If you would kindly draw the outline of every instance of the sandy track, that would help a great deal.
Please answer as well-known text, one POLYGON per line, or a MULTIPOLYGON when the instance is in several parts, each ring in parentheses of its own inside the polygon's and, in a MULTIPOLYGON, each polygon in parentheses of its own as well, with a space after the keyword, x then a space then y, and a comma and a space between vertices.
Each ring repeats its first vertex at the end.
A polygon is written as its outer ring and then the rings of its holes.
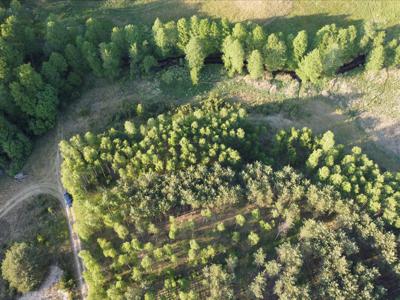
POLYGON ((60 195, 59 191, 55 188, 53 184, 44 183, 42 184, 34 184, 24 189, 7 201, 7 203, 0 208, 0 218, 4 217, 4 216, 21 203, 35 196, 43 194, 47 194, 59 199, 60 195))

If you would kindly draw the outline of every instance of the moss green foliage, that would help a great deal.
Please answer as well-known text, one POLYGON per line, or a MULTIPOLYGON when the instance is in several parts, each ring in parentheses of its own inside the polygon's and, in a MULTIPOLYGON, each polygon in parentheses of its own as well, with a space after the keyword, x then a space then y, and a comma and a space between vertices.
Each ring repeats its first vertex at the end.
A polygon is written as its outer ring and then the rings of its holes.
POLYGON ((37 287, 41 282, 46 272, 43 254, 38 253, 37 249, 25 243, 16 243, 7 250, 1 266, 2 272, 2 277, 8 281, 11 287, 12 287, 23 293, 30 291, 37 287))
POLYGON ((24 134, 24 133, 15 126, 6 120, 3 115, 0 114, 0 167, 5 169, 11 174, 16 173, 23 166, 23 162, 30 153, 32 148, 28 138, 24 134))
POLYGON ((262 139, 261 128, 247 123, 245 111, 240 107, 212 98, 198 105, 183 106, 168 114, 146 118, 146 108, 141 116, 125 123, 123 129, 111 129, 99 135, 88 133, 60 144, 64 160, 62 168, 63 183, 73 194, 79 234, 86 242, 86 249, 81 254, 86 267, 85 277, 89 287, 89 299, 116 299, 131 296, 164 299, 247 299, 276 297, 280 299, 305 298, 351 298, 362 293, 368 298, 383 299, 393 294, 398 287, 400 266, 396 236, 399 209, 398 205, 399 175, 382 171, 356 147, 348 154, 337 144, 331 131, 315 138, 310 129, 283 131, 270 143, 262 139), (393 280, 381 281, 382 275, 393 280))
POLYGON ((368 158, 358 147, 354 147, 350 153, 344 153, 342 145, 336 145, 333 133, 328 132, 319 137, 314 137, 309 129, 304 129, 300 131, 293 129, 290 131, 282 131, 276 137, 276 143, 274 147, 274 153, 283 160, 278 163, 289 164, 298 168, 310 175, 313 180, 331 185, 345 197, 350 197, 354 199, 368 211, 372 214, 379 214, 385 222, 397 228, 400 228, 400 220, 399 215, 400 211, 399 196, 400 173, 383 172, 378 165, 368 158))
POLYGON ((189 41, 185 48, 186 58, 188 62, 190 70, 190 74, 193 84, 197 84, 199 80, 199 74, 203 66, 206 55, 205 49, 203 45, 203 43, 201 39, 197 37, 192 37, 189 41))
POLYGON ((261 78, 264 72, 263 59, 261 53, 257 50, 253 50, 250 55, 248 59, 248 63, 247 68, 251 77, 254 79, 258 79, 261 78))
POLYGON ((288 57, 287 53, 287 48, 284 42, 279 37, 277 34, 272 34, 268 36, 267 43, 264 50, 264 56, 265 56, 264 60, 267 70, 271 71, 275 71, 284 69, 288 57))
POLYGON ((316 84, 322 79, 323 73, 323 64, 322 60, 321 55, 318 49, 314 49, 301 60, 297 69, 296 72, 303 81, 309 81, 316 84))
POLYGON ((239 39, 235 39, 233 36, 229 36, 224 40, 223 49, 223 57, 224 65, 228 72, 228 76, 232 76, 236 74, 242 74, 244 65, 245 53, 242 45, 239 39))

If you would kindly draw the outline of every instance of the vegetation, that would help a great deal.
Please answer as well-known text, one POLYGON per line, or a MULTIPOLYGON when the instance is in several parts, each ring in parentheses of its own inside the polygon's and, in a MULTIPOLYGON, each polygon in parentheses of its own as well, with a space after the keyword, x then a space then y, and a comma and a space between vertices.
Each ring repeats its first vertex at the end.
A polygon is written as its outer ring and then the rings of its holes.
POLYGON ((0 116, 6 132, 0 135, 0 166, 10 174, 15 174, 21 167, 32 148, 29 140, 35 136, 43 134, 55 126, 57 112, 57 108, 78 95, 85 75, 89 72, 98 77, 105 77, 113 80, 121 77, 128 64, 131 77, 147 74, 165 60, 185 56, 193 84, 198 83, 203 65, 207 57, 214 57, 222 52, 222 56, 227 73, 231 76, 243 73, 246 62, 252 78, 260 78, 264 70, 273 71, 283 70, 296 72, 303 81, 318 84, 321 80, 335 75, 339 67, 361 55, 368 55, 367 70, 376 70, 391 65, 398 65, 397 53, 399 48, 395 40, 389 41, 384 33, 367 24, 358 28, 353 25, 341 28, 333 24, 324 26, 312 35, 303 30, 296 35, 277 33, 267 34, 261 26, 250 23, 240 23, 232 24, 225 19, 217 20, 195 17, 166 22, 156 19, 152 27, 140 24, 130 24, 122 26, 115 26, 109 20, 89 18, 83 23, 77 20, 61 20, 51 14, 43 24, 40 18, 36 19, 15 0, 13 0, 8 8, 3 11, 0 61, 2 78, 1 91, 3 96, 0 108, 0 116), (44 27, 43 31, 33 29, 44 27))
MULTIPOLYGON (((85 132, 59 144, 63 160, 61 173, 64 186, 74 197, 75 227, 85 247, 79 254, 85 265, 84 277, 89 289, 89 299, 387 299, 395 299, 400 289, 399 233, 400 227, 400 174, 383 170, 356 146, 349 151, 336 143, 332 131, 315 137, 309 128, 282 130, 275 136, 270 129, 251 122, 242 106, 211 94, 205 101, 201 95, 192 103, 173 107, 162 100, 151 107, 144 101, 117 116, 113 126, 102 132, 85 132)), ((185 97, 202 90, 204 83, 215 84, 203 75, 209 62, 223 63, 220 76, 250 75, 249 83, 284 72, 296 78, 297 87, 321 86, 351 65, 363 64, 368 76, 381 69, 400 66, 400 45, 392 27, 386 31, 372 23, 344 22, 320 21, 294 28, 270 24, 263 26, 250 22, 231 23, 226 19, 199 18, 195 15, 177 20, 155 19, 150 25, 121 23, 91 16, 83 19, 50 15, 43 18, 14 0, 0 8, 0 167, 10 175, 17 173, 32 150, 33 140, 56 126, 58 110, 78 96, 86 78, 105 78, 110 81, 148 77, 153 71, 169 67, 156 75, 162 89, 184 90, 185 97)), ((69 265, 65 255, 67 232, 60 212, 46 200, 40 200, 36 225, 19 236, 7 239, 0 253, 2 259, 0 297, 5 299, 36 288, 43 278, 50 263, 69 265)), ((123 7, 140 5, 117 0, 103 3, 106 8, 117 3, 123 7)), ((99 4, 78 2, 75 6, 88 7, 99 4)), ((71 287, 67 276, 61 286, 71 287)))
POLYGON ((34 289, 40 284, 43 279, 46 270, 45 267, 46 262, 44 260, 43 254, 38 256, 37 249, 25 243, 14 243, 7 252, 2 263, 2 276, 9 282, 11 287, 17 289, 19 292, 24 293, 34 289))
POLYGON ((74 194, 78 231, 88 247, 80 254, 87 268, 85 278, 89 286, 89 299, 122 299, 127 296, 184 299, 220 299, 222 293, 226 299, 281 298, 347 298, 362 294, 367 298, 390 298, 398 287, 399 267, 397 232, 399 175, 383 172, 357 148, 347 155, 330 132, 316 138, 308 129, 281 132, 271 142, 265 129, 249 124, 242 108, 211 97, 200 104, 180 107, 176 111, 146 119, 143 114, 128 122, 120 129, 111 129, 99 135, 88 133, 60 143, 63 156, 63 183, 74 194), (391 278, 382 282, 381 277, 391 278))
POLYGON ((57 265, 64 270, 64 274, 63 279, 66 284, 65 288, 69 293, 74 286, 72 258, 68 235, 68 230, 65 217, 56 199, 45 196, 39 196, 23 205, 5 219, 2 219, 2 229, 0 233, 0 263, 1 267, 0 288, 0 298, 6 300, 15 298, 19 293, 23 293, 36 289, 42 282, 44 278, 48 273, 50 265, 57 265))

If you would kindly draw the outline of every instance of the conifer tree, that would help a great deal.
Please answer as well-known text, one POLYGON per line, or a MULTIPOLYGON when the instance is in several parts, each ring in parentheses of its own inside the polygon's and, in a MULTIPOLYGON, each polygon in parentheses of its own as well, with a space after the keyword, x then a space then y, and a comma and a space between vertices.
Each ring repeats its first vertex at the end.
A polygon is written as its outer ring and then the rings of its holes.
POLYGON ((247 67, 250 75, 252 79, 258 79, 262 77, 264 70, 263 59, 261 54, 259 50, 253 50, 250 55, 248 59, 248 63, 247 67))
POLYGON ((206 55, 202 40, 200 38, 196 37, 192 37, 189 41, 189 43, 187 44, 185 49, 186 59, 188 62, 190 70, 190 73, 193 84, 197 84, 199 79, 199 74, 203 66, 206 55))

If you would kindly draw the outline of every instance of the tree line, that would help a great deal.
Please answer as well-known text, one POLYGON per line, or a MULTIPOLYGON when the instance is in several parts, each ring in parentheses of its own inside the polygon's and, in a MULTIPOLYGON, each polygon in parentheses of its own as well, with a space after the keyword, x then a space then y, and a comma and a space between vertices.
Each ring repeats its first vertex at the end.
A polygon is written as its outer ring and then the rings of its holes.
POLYGON ((230 23, 226 19, 216 20, 194 16, 190 18, 182 18, 177 21, 162 22, 157 18, 152 27, 139 24, 130 24, 123 26, 114 26, 109 20, 90 18, 83 23, 61 20, 51 14, 43 25, 25 10, 17 0, 12 0, 8 8, 0 10, 0 74, 1 84, 0 121, 4 128, 0 133, 0 166, 12 175, 21 168, 32 147, 31 139, 46 132, 55 126, 58 107, 77 97, 86 73, 113 79, 123 76, 128 65, 130 77, 148 73, 162 60, 177 57, 185 57, 193 84, 198 84, 206 56, 221 55, 228 75, 243 74, 245 66, 253 79, 261 78, 264 71, 290 70, 295 72, 302 80, 317 83, 324 78, 334 76, 339 67, 360 55, 367 55, 366 69, 375 70, 400 64, 400 47, 397 39, 388 41, 384 32, 367 23, 362 29, 354 26, 339 28, 335 24, 323 26, 313 37, 303 30, 295 34, 269 33, 268 29, 252 23, 230 23))

